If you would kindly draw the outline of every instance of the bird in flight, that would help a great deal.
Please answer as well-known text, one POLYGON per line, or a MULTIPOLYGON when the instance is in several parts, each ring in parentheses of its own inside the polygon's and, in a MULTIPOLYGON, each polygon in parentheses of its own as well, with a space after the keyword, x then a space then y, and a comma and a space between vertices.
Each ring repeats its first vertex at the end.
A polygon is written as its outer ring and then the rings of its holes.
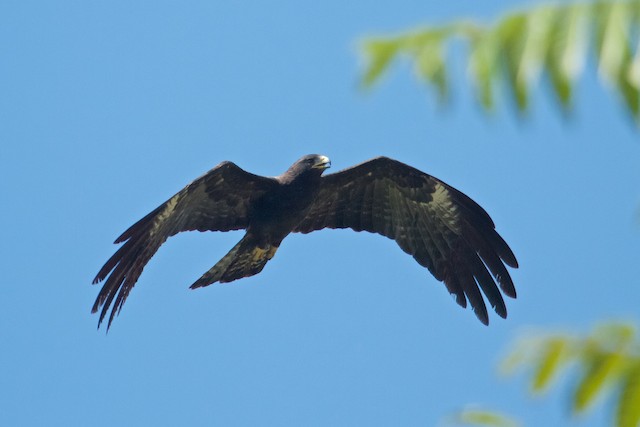
POLYGON ((466 307, 468 301, 479 320, 486 325, 488 321, 487 309, 480 290, 498 315, 506 319, 507 311, 501 292, 512 298, 517 297, 514 285, 506 266, 517 268, 518 264, 513 252, 495 229, 495 225, 485 210, 463 193, 436 178, 398 161, 385 157, 378 157, 333 174, 321 175, 331 164, 328 157, 316 154, 303 156, 279 177, 263 177, 247 172, 231 162, 225 161, 198 178, 129 228, 116 239, 115 244, 124 243, 99 271, 92 283, 105 282, 92 308, 93 313, 100 310, 99 327, 111 308, 107 329, 121 308, 147 263, 167 238, 183 231, 225 231, 245 229, 247 233, 223 258, 191 285, 192 290, 218 282, 229 282, 259 273, 274 255, 285 237, 291 233, 308 233, 326 228, 348 228, 380 234, 394 240, 405 251, 443 283, 459 305, 466 307))

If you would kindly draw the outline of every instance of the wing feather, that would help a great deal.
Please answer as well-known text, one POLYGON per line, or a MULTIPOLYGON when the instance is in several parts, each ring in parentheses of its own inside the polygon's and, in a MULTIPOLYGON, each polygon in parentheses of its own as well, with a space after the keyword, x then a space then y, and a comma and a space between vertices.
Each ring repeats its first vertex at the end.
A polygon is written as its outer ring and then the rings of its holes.
POLYGON ((115 316, 121 309, 126 299, 148 262, 167 238, 183 231, 226 231, 246 228, 249 220, 251 200, 278 185, 275 179, 258 176, 247 172, 230 162, 223 162, 191 183, 164 203, 130 227, 116 239, 115 243, 124 243, 104 265, 94 279, 93 284, 106 280, 92 308, 94 313, 101 309, 98 327, 106 316, 113 301, 107 328, 109 328, 115 316))
POLYGON ((454 295, 458 304, 465 307, 467 300, 482 323, 488 323, 487 311, 482 292, 500 317, 506 317, 507 313, 502 294, 516 298, 515 287, 505 265, 517 268, 517 260, 504 239, 496 232, 494 223, 486 211, 465 194, 443 182, 403 163, 384 157, 380 157, 342 171, 324 177, 319 194, 305 218, 294 231, 304 233, 325 228, 350 228, 356 231, 374 232, 395 240, 402 250, 413 256, 418 263, 428 269, 438 280, 443 281, 450 293, 454 295))
POLYGON ((474 277, 474 273, 470 271, 466 262, 462 262, 453 274, 457 275, 462 288, 469 301, 469 303, 478 319, 484 324, 488 325, 488 315, 485 303, 483 299, 474 277))

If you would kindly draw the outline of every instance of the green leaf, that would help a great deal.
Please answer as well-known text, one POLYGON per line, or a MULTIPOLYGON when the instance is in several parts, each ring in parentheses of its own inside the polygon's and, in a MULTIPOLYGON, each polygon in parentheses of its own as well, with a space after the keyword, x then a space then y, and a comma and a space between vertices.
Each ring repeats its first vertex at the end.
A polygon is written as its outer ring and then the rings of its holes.
POLYGON ((435 44, 441 44, 446 36, 449 35, 449 28, 445 27, 446 28, 438 28, 412 32, 408 34, 398 38, 401 48, 406 51, 414 57, 418 55, 420 51, 429 46, 435 44))
POLYGON ((479 100, 484 108, 488 110, 493 109, 494 103, 494 94, 493 83, 497 76, 497 60, 499 52, 499 46, 496 37, 492 34, 482 37, 478 37, 473 40, 471 46, 471 52, 469 62, 469 67, 470 75, 474 78, 479 100))
POLYGON ((494 411, 470 409, 465 409, 456 414, 453 418, 452 421, 457 424, 493 427, 518 427, 520 424, 513 419, 504 415, 494 411))
POLYGON ((636 48, 636 53, 634 58, 629 68, 628 75, 627 77, 630 84, 634 86, 636 89, 640 89, 640 40, 636 48))
POLYGON ((635 120, 640 122, 640 93, 638 88, 629 78, 629 73, 633 67, 631 49, 629 39, 631 20, 635 15, 635 3, 618 1, 600 5, 601 12, 598 16, 596 38, 598 44, 599 70, 602 77, 616 87, 635 120))
POLYGON ((630 367, 624 375, 622 387, 616 413, 616 427, 637 427, 640 422, 640 359, 635 359, 630 365, 630 367))
POLYGON ((562 363, 566 361, 568 342, 567 338, 556 337, 547 340, 544 344, 544 347, 540 350, 542 354, 539 360, 538 365, 532 380, 532 391, 539 392, 547 388, 551 381, 556 375, 562 363))
POLYGON ((626 2, 616 1, 601 5, 601 13, 596 15, 598 31, 597 36, 598 44, 599 70, 602 76, 610 81, 615 82, 620 74, 620 70, 623 64, 625 55, 625 48, 628 44, 627 34, 629 23, 628 6, 626 2))
POLYGON ((591 360, 586 361, 586 370, 575 392, 573 402, 573 409, 579 413, 589 408, 607 384, 615 380, 619 373, 625 359, 624 355, 620 352, 602 353, 595 349, 591 349, 587 357, 591 360))
POLYGON ((549 48, 546 65, 555 93, 565 110, 571 107, 573 83, 582 71, 586 58, 586 51, 588 36, 587 32, 589 17, 588 13, 589 9, 579 4, 570 7, 565 13, 560 15, 554 22, 550 37, 551 42, 549 48))
POLYGON ((368 63, 363 78, 363 84, 366 88, 372 86, 380 77, 394 58, 398 52, 399 44, 396 40, 390 40, 378 39, 376 40, 370 40, 365 42, 363 48, 368 63))
POLYGON ((598 343, 599 347, 607 351, 622 352, 626 352, 628 348, 633 342, 636 333, 636 329, 633 324, 613 323, 607 323, 596 326, 591 338, 598 343))
POLYGON ((524 35, 524 41, 517 76, 517 84, 527 87, 531 85, 537 81, 545 58, 550 47, 550 36, 553 25, 558 18, 558 9, 553 7, 544 6, 534 10, 526 16, 526 29, 524 35))
POLYGON ((640 123, 640 92, 638 87, 636 86, 628 79, 629 75, 629 69, 633 66, 630 62, 630 54, 627 49, 624 64, 625 68, 621 69, 618 77, 617 86, 628 108, 631 112, 633 117, 636 122, 640 123))
POLYGON ((512 375, 517 369, 523 365, 528 364, 531 358, 530 356, 536 349, 532 338, 527 338, 525 339, 519 339, 499 365, 499 372, 505 375, 512 375))
POLYGON ((437 39, 421 48, 417 56, 416 66, 418 74, 424 79, 432 84, 437 88, 439 101, 442 103, 446 101, 448 93, 446 68, 444 59, 442 39, 437 39))
POLYGON ((522 57, 524 42, 524 29, 526 25, 527 15, 520 13, 508 17, 501 22, 497 28, 496 32, 501 48, 507 78, 506 82, 512 96, 519 111, 524 112, 528 106, 528 88, 525 82, 518 79, 519 70, 522 57))

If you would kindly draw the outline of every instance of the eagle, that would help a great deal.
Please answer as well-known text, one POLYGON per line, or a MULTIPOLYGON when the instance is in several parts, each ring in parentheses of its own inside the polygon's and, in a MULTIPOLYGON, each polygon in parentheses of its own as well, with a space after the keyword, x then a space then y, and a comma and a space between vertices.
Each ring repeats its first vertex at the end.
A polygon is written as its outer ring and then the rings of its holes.
POLYGON ((501 292, 512 298, 516 298, 516 290, 506 266, 517 268, 518 263, 511 249, 495 229, 494 223, 486 211, 466 195, 440 180, 399 161, 386 157, 378 157, 332 174, 322 175, 332 162, 324 155, 311 154, 302 157, 280 176, 266 177, 247 172, 231 162, 226 160, 195 180, 126 230, 114 242, 122 245, 98 272, 92 284, 105 281, 92 308, 92 313, 100 312, 98 329, 111 308, 107 326, 108 330, 140 276, 145 266, 167 238, 184 231, 226 231, 244 229, 246 234, 225 256, 191 285, 191 289, 204 287, 217 282, 225 283, 258 274, 273 257, 285 237, 291 233, 307 233, 327 228, 371 232, 393 239, 403 251, 410 255, 444 284, 460 306, 467 307, 467 301, 480 321, 488 326, 488 313, 480 289, 497 314, 506 319, 507 311, 501 292))

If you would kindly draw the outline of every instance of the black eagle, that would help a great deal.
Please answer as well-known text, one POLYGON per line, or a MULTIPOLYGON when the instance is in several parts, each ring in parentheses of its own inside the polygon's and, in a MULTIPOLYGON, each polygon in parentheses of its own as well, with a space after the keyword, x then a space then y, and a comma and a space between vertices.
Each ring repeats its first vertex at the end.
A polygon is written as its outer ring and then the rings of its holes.
POLYGON ((224 231, 246 229, 246 234, 224 257, 192 285, 192 289, 206 286, 216 282, 229 282, 259 273, 274 255, 284 238, 291 232, 307 233, 326 228, 346 228, 377 233, 392 239, 407 253, 444 283, 459 305, 466 307, 467 299, 481 323, 488 324, 488 314, 480 289, 499 316, 506 318, 507 310, 496 282, 505 295, 515 298, 516 293, 513 282, 505 266, 517 268, 518 263, 511 249, 496 231, 494 223, 484 209, 463 193, 435 178, 401 162, 385 157, 379 157, 333 174, 322 176, 324 170, 330 167, 330 159, 321 155, 306 155, 296 162, 281 176, 265 177, 248 173, 230 161, 223 162, 194 181, 125 231, 114 243, 124 243, 99 271, 93 284, 106 280, 92 308, 94 313, 101 309, 98 328, 112 305, 107 329, 121 308, 147 263, 167 238, 183 231, 224 231))

